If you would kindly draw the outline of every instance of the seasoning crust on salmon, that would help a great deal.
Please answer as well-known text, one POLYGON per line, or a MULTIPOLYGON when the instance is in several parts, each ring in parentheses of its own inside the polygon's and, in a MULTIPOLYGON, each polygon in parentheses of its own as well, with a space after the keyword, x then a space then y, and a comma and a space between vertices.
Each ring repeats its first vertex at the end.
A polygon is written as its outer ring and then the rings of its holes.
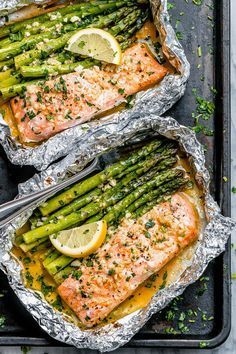
POLYGON ((137 288, 141 284, 153 274, 157 272, 172 259, 178 255, 183 249, 197 239, 198 233, 198 213, 186 194, 182 193, 177 193, 172 196, 170 200, 157 205, 153 209, 136 220, 124 219, 109 241, 92 256, 81 261, 81 267, 68 278, 59 286, 58 291, 62 298, 75 313, 83 324, 87 327, 91 327, 98 324, 110 314, 110 312, 130 296, 137 288))
POLYGON ((96 66, 90 69, 83 69, 48 81, 42 84, 28 85, 24 93, 23 97, 16 97, 11 100, 11 106, 16 124, 19 132, 20 140, 25 143, 33 143, 40 142, 70 127, 89 121, 94 117, 126 101, 127 97, 147 88, 159 82, 167 73, 167 69, 156 61, 148 49, 147 45, 143 43, 137 43, 124 52, 121 66, 107 65, 102 68, 96 66))

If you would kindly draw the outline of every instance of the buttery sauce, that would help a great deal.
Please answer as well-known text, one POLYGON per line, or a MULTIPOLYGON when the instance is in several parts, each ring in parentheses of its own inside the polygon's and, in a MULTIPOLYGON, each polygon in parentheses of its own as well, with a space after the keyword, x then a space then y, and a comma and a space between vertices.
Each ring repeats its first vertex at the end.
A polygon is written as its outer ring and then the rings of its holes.
POLYGON ((20 264, 22 268, 22 276, 26 287, 31 289, 37 292, 56 310, 62 313, 64 318, 68 321, 73 323, 79 326, 79 320, 65 303, 61 299, 57 293, 57 285, 53 279, 44 268, 42 264, 42 255, 45 250, 33 253, 25 253, 20 249, 18 247, 14 246, 12 250, 12 254, 17 260, 20 264))
MULTIPOLYGON (((197 244, 197 241, 184 250, 157 273, 152 276, 146 281, 126 300, 115 309, 103 323, 116 321, 148 305, 152 297, 161 289, 175 282, 187 267, 189 266, 197 244)), ((22 269, 22 273, 26 286, 41 293, 44 297, 54 308, 62 313, 67 320, 81 326, 78 319, 64 302, 63 303, 57 293, 57 285, 52 278, 44 269, 42 265, 42 256, 45 250, 37 251, 39 252, 25 254, 15 246, 12 251, 14 257, 21 263, 22 269)), ((202 193, 195 182, 193 173, 188 159, 182 157, 180 152, 177 166, 182 167, 186 170, 192 184, 192 188, 184 190, 194 205, 199 216, 199 236, 206 223, 205 218, 203 199, 202 193)), ((25 229, 18 232, 18 235, 26 230, 25 229)))

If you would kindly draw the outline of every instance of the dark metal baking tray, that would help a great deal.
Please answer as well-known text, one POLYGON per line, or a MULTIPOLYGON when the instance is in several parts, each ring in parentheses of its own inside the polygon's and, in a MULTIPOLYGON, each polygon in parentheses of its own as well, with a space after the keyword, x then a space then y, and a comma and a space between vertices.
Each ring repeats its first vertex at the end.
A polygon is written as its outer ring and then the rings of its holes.
MULTIPOLYGON (((172 24, 177 27, 177 31, 191 64, 191 75, 185 95, 168 114, 174 117, 183 124, 189 126, 193 125, 192 112, 195 106, 195 99, 192 93, 192 88, 196 88, 199 95, 205 97, 210 97, 211 87, 215 87, 218 93, 215 98, 216 110, 212 120, 205 122, 214 132, 212 137, 199 136, 200 141, 207 146, 206 157, 212 177, 211 191, 220 205, 224 215, 230 216, 230 182, 225 183, 223 177, 230 177, 230 120, 229 75, 229 33, 230 9, 228 0, 202 1, 203 5, 198 6, 193 4, 194 1, 176 0, 170 0, 175 6, 170 12, 172 16, 172 24), (202 56, 199 55, 198 46, 202 48, 202 56)), ((178 314, 173 321, 166 321, 168 309, 153 316, 144 328, 134 337, 128 346, 139 347, 159 347, 198 348, 203 345, 212 348, 221 344, 227 337, 230 331, 231 308, 230 303, 230 250, 229 245, 226 252, 211 263, 204 275, 209 278, 207 289, 201 296, 197 296, 205 281, 199 281, 187 289, 177 304, 179 309, 178 314), (167 328, 173 327, 178 330, 178 320, 181 312, 187 313, 191 309, 196 310, 198 314, 195 323, 188 323, 188 315, 183 324, 189 324, 187 333, 169 334, 165 333, 167 328), (203 311, 207 311, 208 320, 204 320, 204 315, 203 311)), ((53 340, 43 332, 27 312, 8 286, 5 276, 0 272, 0 293, 5 293, 4 297, 0 298, 0 314, 6 315, 6 325, 0 329, 0 345, 50 345, 63 345, 53 340)), ((16 195, 18 183, 27 179, 35 172, 29 167, 20 168, 9 163, 1 149, 0 152, 0 203, 10 200, 16 195)))

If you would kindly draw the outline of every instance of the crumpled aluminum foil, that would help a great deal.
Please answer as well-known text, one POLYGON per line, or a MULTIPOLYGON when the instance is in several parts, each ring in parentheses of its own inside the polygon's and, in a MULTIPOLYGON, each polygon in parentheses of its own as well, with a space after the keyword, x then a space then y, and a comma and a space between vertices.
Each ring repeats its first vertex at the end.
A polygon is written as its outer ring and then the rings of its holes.
POLYGON ((171 64, 175 67, 178 74, 166 76, 158 86, 137 94, 135 98, 133 108, 125 109, 118 113, 71 128, 56 135, 40 145, 36 147, 31 147, 25 148, 10 136, 9 128, 4 120, 0 118, 0 141, 8 157, 13 164, 26 165, 32 165, 39 170, 43 170, 52 162, 70 153, 77 148, 80 144, 84 144, 98 127, 104 124, 108 121, 125 125, 132 118, 142 115, 154 114, 161 115, 169 109, 183 96, 190 71, 190 66, 188 62, 183 49, 177 38, 173 29, 169 21, 169 16, 167 10, 167 0, 150 0, 153 13, 153 17, 161 38, 162 46, 163 51, 169 60, 171 64))
POLYGON ((31 209, 19 216, 8 226, 0 231, 0 267, 7 275, 9 283, 18 297, 42 328, 55 339, 79 348, 97 349, 103 352, 113 350, 125 344, 135 335, 154 313, 164 308, 174 298, 182 294, 186 287, 198 279, 212 260, 225 250, 226 244, 232 230, 236 225, 234 221, 220 214, 220 210, 209 193, 210 176, 205 166, 204 149, 197 140, 195 135, 190 129, 180 125, 172 118, 161 118, 155 115, 151 115, 131 119, 124 126, 124 122, 108 123, 98 129, 78 150, 61 161, 53 165, 45 171, 19 186, 19 193, 22 195, 42 189, 49 183, 55 183, 68 177, 72 171, 77 172, 95 157, 122 145, 128 145, 148 137, 153 138, 156 134, 161 134, 171 139, 178 141, 181 147, 188 155, 193 167, 196 179, 203 189, 205 200, 205 213, 208 221, 204 231, 200 236, 194 256, 188 264, 186 269, 176 281, 164 289, 157 292, 147 307, 137 311, 112 324, 108 324, 101 328, 83 331, 77 327, 65 321, 60 313, 56 311, 44 300, 37 293, 24 287, 20 274, 21 267, 9 252, 11 248, 15 230, 24 224, 32 213, 31 209))

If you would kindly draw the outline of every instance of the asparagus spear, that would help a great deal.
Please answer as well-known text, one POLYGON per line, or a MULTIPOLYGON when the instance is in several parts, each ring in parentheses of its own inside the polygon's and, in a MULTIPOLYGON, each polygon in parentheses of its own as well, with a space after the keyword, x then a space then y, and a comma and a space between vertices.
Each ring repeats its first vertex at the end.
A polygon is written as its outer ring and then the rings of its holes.
POLYGON ((129 27, 130 26, 134 24, 141 15, 142 12, 141 9, 136 9, 136 10, 122 20, 117 23, 117 25, 112 27, 108 32, 110 32, 113 36, 117 36, 120 32, 127 30, 129 27))
POLYGON ((82 196, 81 198, 75 199, 76 200, 63 208, 54 213, 48 218, 47 218, 46 222, 53 220, 58 217, 60 218, 61 217, 70 214, 70 213, 79 209, 88 204, 101 194, 101 192, 99 188, 97 188, 92 191, 82 196))
POLYGON ((52 253, 54 252, 54 247, 49 247, 49 248, 45 250, 45 251, 40 254, 40 260, 43 261, 52 253))
MULTIPOLYGON (((160 171, 164 171, 169 169, 177 162, 177 158, 175 157, 171 157, 167 156, 167 158, 162 161, 161 159, 160 163, 152 170, 152 173, 154 176, 158 174, 160 171)), ((114 207, 112 206, 111 206, 107 208, 107 209, 108 214, 111 210, 112 213, 114 207)), ((125 208, 124 210, 121 212, 124 212, 125 208)), ((130 188, 129 185, 128 188, 130 188)), ((131 189, 130 190, 131 192, 131 189)))
POLYGON ((134 39, 130 38, 132 39, 128 39, 124 41, 121 43, 120 44, 120 45, 122 52, 126 50, 126 49, 132 45, 133 42, 134 44, 134 39))
POLYGON ((19 246, 23 251, 24 252, 26 253, 33 250, 33 249, 38 247, 42 244, 48 241, 48 238, 47 237, 45 238, 46 237, 42 238, 33 242, 30 244, 28 244, 28 245, 22 242, 19 246))
POLYGON ((61 255, 58 251, 54 250, 52 251, 54 252, 52 252, 47 256, 43 262, 43 265, 45 268, 56 259, 61 255))
POLYGON ((67 256, 62 255, 57 258, 57 259, 50 263, 46 266, 45 267, 49 274, 53 276, 54 275, 60 271, 65 267, 69 265, 72 261, 73 260, 72 258, 67 256))
POLYGON ((12 57, 11 59, 5 60, 0 62, 0 70, 2 70, 6 67, 8 68, 12 68, 14 65, 14 60, 12 57))
POLYGON ((37 246, 30 250, 30 254, 31 252, 32 254, 38 252, 44 251, 48 249, 50 246, 51 244, 48 239, 47 241, 37 246))
POLYGON ((75 269, 75 267, 67 266, 67 267, 63 269, 54 275, 54 279, 57 284, 61 284, 68 276, 72 274, 75 269))
POLYGON ((35 35, 28 38, 26 38, 19 42, 15 42, 8 45, 8 46, 0 48, 0 61, 7 59, 9 59, 23 52, 31 49, 35 47, 37 43, 42 42, 44 41, 42 40, 56 38, 60 36, 60 33, 59 33, 55 31, 53 32, 48 32, 41 34, 35 35))
POLYGON ((101 212, 93 216, 86 220, 86 224, 88 223, 92 223, 98 221, 100 221, 101 220, 103 216, 103 212, 101 212))
POLYGON ((160 187, 153 191, 142 196, 133 203, 127 208, 126 213, 133 213, 139 215, 140 211, 138 211, 140 207, 144 206, 145 207, 141 210, 145 211, 142 213, 145 213, 147 209, 147 204, 148 208, 155 203, 154 205, 157 204, 157 198, 162 198, 165 196, 172 194, 176 191, 180 189, 180 187, 181 187, 187 183, 188 179, 184 178, 181 177, 160 186, 160 187))
MULTIPOLYGON (((162 145, 150 155, 148 159, 152 161, 155 159, 157 163, 167 158, 176 154, 178 149, 177 148, 176 144, 173 142, 166 142, 164 139, 162 142, 162 145)), ((127 168, 119 175, 118 174, 118 178, 122 178, 125 175, 131 172, 140 168, 142 168, 143 164, 143 161, 138 162, 138 163, 127 168)))
POLYGON ((124 5, 125 3, 124 1, 108 0, 106 1, 95 1, 88 3, 81 3, 67 6, 45 14, 19 22, 15 23, 11 25, 2 27, 0 30, 0 38, 4 37, 11 33, 15 33, 23 29, 24 30, 27 26, 30 30, 30 27, 38 27, 42 24, 47 21, 53 21, 57 18, 59 22, 65 15, 79 10, 82 14, 81 17, 84 17, 84 13, 91 15, 97 14, 98 8, 100 12, 106 11, 110 9, 119 7, 124 5))
POLYGON ((23 39, 24 37, 28 37, 39 33, 51 31, 55 29, 60 31, 63 30, 63 26, 68 23, 72 23, 70 24, 76 23, 77 26, 80 22, 82 25, 82 15, 86 15, 88 16, 90 15, 89 11, 87 14, 85 11, 79 10, 81 11, 76 11, 68 14, 65 16, 58 18, 54 20, 49 20, 45 22, 41 23, 40 22, 35 26, 28 26, 20 31, 19 32, 10 34, 9 37, 5 38, 0 41, 0 48, 4 48, 2 47, 9 45, 10 43, 19 41, 23 39))
POLYGON ((3 38, 9 35, 10 33, 9 26, 2 26, 0 29, 0 38, 3 38))
POLYGON ((120 33, 120 34, 116 36, 117 41, 122 44, 123 43, 127 41, 131 37, 142 27, 147 18, 148 17, 144 17, 142 22, 140 21, 134 25, 134 26, 127 30, 123 33, 120 33))
POLYGON ((13 71, 12 69, 8 69, 8 70, 1 72, 0 73, 0 82, 9 78, 10 78, 13 71))
POLYGON ((23 66, 19 69, 23 77, 28 78, 33 78, 42 77, 50 75, 66 74, 75 71, 76 68, 80 66, 84 68, 88 68, 94 66, 94 61, 90 60, 82 60, 84 61, 79 61, 74 63, 68 64, 54 65, 56 66, 49 65, 29 66, 23 66))
MULTIPOLYGON (((36 34, 42 31, 45 32, 53 29, 51 28, 57 28, 62 25, 64 31, 76 29, 80 24, 84 26, 86 23, 84 19, 86 17, 88 17, 88 24, 92 21, 91 14, 91 7, 89 7, 87 11, 85 9, 78 11, 70 13, 65 16, 61 19, 52 21, 48 21, 35 27, 21 31, 22 35, 26 34, 24 33, 36 34)), ((106 10, 111 8, 110 4, 103 4, 103 7, 97 7, 94 9, 92 8, 93 12, 92 16, 102 12, 106 10)), ((130 11, 127 7, 133 5, 133 3, 129 1, 125 4, 124 2, 122 6, 127 5, 121 8, 120 14, 127 15, 130 11)), ((112 10, 114 10, 121 7, 121 3, 117 2, 116 7, 112 7, 112 10)), ((112 15, 108 17, 108 21, 106 25, 109 25, 112 21, 112 15)), ((0 41, 0 46, 4 45, 4 40, 0 41)), ((93 25, 89 25, 91 26, 96 27, 96 21, 93 25)), ((9 38, 7 41, 5 38, 5 43, 9 43, 9 38)), ((119 19, 114 17, 116 21, 119 19)))
POLYGON ((12 73, 9 77, 4 80, 0 81, 0 89, 11 87, 13 85, 19 84, 20 83, 22 79, 22 75, 18 72, 12 72, 12 73))
POLYGON ((23 238, 25 243, 29 244, 33 242, 38 239, 48 236, 77 224, 98 213, 102 210, 106 209, 110 206, 115 204, 120 200, 132 190, 144 184, 151 179, 155 175, 156 171, 155 168, 149 172, 141 177, 140 177, 138 181, 128 183, 126 188, 121 190, 118 188, 116 188, 113 194, 111 190, 103 194, 96 202, 92 202, 87 205, 78 211, 72 213, 66 216, 62 219, 57 220, 56 222, 41 226, 41 227, 31 230, 23 234, 23 238))
MULTIPOLYGON (((132 166, 132 171, 123 178, 121 180, 115 187, 116 191, 117 190, 124 188, 129 182, 143 174, 160 162, 165 159, 164 163, 160 166, 159 170, 167 168, 171 166, 176 162, 176 158, 170 159, 166 159, 170 156, 176 152, 176 149, 168 149, 165 145, 164 148, 160 154, 155 152, 151 154, 149 158, 136 164, 132 166), (134 171, 136 173, 130 173, 134 171)), ((73 202, 60 209, 56 212, 50 215, 50 217, 46 219, 46 223, 51 220, 55 220, 55 218, 61 218, 61 217, 69 214, 74 211, 79 209, 92 201, 96 201, 96 197, 97 197, 101 194, 101 190, 97 187, 96 189, 77 199, 73 202)), ((105 194, 108 196, 112 193, 114 193, 114 188, 105 194)), ((161 149, 156 150, 160 151, 161 149)))
POLYGON ((11 35, 1 40, 0 41, 0 48, 2 48, 8 46, 13 42, 22 40, 23 39, 23 35, 19 34, 17 34, 15 38, 15 40, 14 41, 12 37, 12 40, 10 36, 11 36, 11 35), (18 40, 16 40, 17 37, 18 40))
POLYGON ((167 192, 162 196, 158 198, 153 199, 149 202, 148 203, 141 206, 134 212, 132 214, 132 218, 133 216, 136 220, 137 219, 141 216, 145 214, 153 208, 160 203, 164 201, 169 197, 176 191, 179 189, 177 189, 174 191, 175 190, 167 192))
POLYGON ((19 95, 23 94, 26 90, 28 85, 34 85, 43 84, 43 81, 37 80, 32 80, 32 81, 21 83, 19 83, 9 87, 5 87, 0 90, 2 94, 2 98, 4 99, 8 99, 15 96, 19 94, 19 95))
POLYGON ((133 192, 116 204, 114 206, 104 217, 103 219, 107 221, 108 223, 112 222, 118 218, 120 214, 130 206, 136 199, 140 198, 143 194, 148 193, 150 189, 156 188, 163 184, 168 182, 173 179, 180 177, 183 175, 183 171, 174 169, 175 170, 171 170, 163 172, 159 174, 150 181, 138 188, 133 192))
POLYGON ((135 40, 135 36, 134 38, 135 33, 139 31, 142 27, 146 20, 148 19, 149 15, 149 11, 146 11, 143 16, 139 19, 138 20, 134 26, 127 30, 123 33, 119 34, 116 38, 120 44, 122 52, 123 51, 125 51, 135 40))
POLYGON ((45 216, 55 211, 61 207, 68 204, 72 201, 80 196, 85 194, 106 181, 115 176, 118 175, 130 166, 135 164, 143 158, 147 156, 161 146, 162 142, 161 140, 156 140, 143 147, 137 151, 133 153, 126 159, 116 163, 108 167, 104 170, 97 174, 83 181, 78 183, 71 188, 57 196, 52 198, 45 203, 39 208, 43 216, 45 216))
MULTIPOLYGON (((15 65, 17 69, 32 62, 36 59, 41 59, 43 54, 44 59, 51 54, 65 46, 68 41, 77 31, 73 31, 63 35, 60 37, 50 41, 44 45, 42 45, 41 49, 34 49, 21 54, 15 57, 15 65)), ((140 14, 140 9, 136 9, 126 17, 126 19, 118 22, 111 31, 112 34, 116 35, 120 32, 127 28, 130 24, 134 23, 138 18, 140 14)), ((110 14, 106 16, 101 16, 96 23, 96 28, 104 28, 108 22, 110 15, 113 19, 115 14, 110 14)))

